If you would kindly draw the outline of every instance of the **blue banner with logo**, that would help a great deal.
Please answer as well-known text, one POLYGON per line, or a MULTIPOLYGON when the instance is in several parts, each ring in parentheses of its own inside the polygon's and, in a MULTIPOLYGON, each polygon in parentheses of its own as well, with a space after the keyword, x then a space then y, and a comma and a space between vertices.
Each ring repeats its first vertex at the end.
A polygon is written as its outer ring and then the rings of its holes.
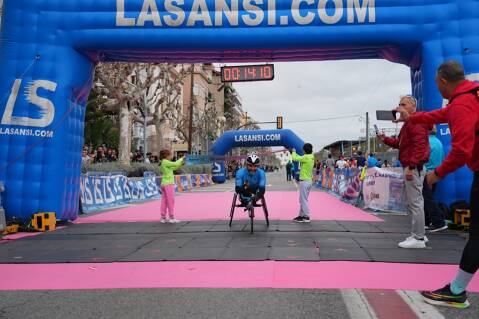
POLYGON ((129 203, 141 201, 148 199, 159 198, 160 194, 156 182, 156 176, 149 176, 138 179, 134 179, 121 175, 107 176, 109 175, 82 175, 80 182, 80 192, 83 211, 88 212, 129 203))
POLYGON ((212 176, 213 182, 218 183, 224 183, 226 179, 225 166, 225 165, 224 161, 216 161, 218 162, 214 162, 212 168, 212 176))

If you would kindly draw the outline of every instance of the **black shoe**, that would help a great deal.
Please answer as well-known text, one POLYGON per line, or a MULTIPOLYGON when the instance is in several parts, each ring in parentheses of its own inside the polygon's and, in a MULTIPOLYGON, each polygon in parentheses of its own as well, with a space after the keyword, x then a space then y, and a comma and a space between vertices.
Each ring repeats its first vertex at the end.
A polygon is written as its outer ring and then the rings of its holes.
POLYGON ((303 222, 303 217, 301 216, 299 216, 295 218, 294 217, 293 221, 301 223, 303 222))
POLYGON ((310 217, 303 217, 303 221, 302 222, 306 223, 310 223, 310 217))
POLYGON ((469 302, 467 298, 467 295, 465 291, 460 294, 453 294, 450 289, 450 283, 444 287, 440 289, 433 291, 425 291, 421 292, 422 295, 427 303, 434 305, 444 306, 457 308, 464 309, 469 307, 469 302))
POLYGON ((439 232, 445 230, 449 229, 448 228, 447 224, 442 225, 444 226, 437 227, 431 224, 428 228, 427 231, 432 233, 435 232, 439 232))

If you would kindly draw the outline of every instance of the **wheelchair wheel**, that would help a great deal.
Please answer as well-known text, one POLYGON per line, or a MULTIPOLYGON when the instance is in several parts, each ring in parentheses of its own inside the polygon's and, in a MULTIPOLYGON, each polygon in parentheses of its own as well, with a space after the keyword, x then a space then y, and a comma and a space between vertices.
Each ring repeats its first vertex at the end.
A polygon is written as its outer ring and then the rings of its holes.
POLYGON ((254 207, 251 207, 249 211, 250 219, 251 234, 253 233, 254 229, 254 207))

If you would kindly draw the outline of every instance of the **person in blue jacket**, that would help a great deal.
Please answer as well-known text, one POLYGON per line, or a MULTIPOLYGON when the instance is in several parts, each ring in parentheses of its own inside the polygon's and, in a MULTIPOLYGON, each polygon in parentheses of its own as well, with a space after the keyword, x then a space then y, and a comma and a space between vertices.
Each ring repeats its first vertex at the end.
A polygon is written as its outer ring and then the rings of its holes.
POLYGON ((378 163, 377 159, 376 158, 374 153, 373 153, 369 154, 369 155, 367 163, 369 168, 374 167, 376 167, 378 163))
POLYGON ((238 171, 236 175, 235 192, 240 195, 241 204, 246 207, 251 204, 254 204, 264 195, 266 186, 266 176, 265 171, 259 168, 260 162, 260 158, 256 154, 252 154, 247 157, 246 162, 246 168, 242 168, 238 171))

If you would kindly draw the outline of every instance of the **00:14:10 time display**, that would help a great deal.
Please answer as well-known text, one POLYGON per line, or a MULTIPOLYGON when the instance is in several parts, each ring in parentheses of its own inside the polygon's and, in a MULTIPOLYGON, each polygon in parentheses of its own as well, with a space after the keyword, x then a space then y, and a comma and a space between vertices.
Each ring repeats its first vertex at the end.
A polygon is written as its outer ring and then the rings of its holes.
POLYGON ((273 65, 267 64, 269 65, 256 65, 234 66, 226 66, 221 68, 222 82, 253 81, 272 80, 274 77, 274 70, 273 65))

